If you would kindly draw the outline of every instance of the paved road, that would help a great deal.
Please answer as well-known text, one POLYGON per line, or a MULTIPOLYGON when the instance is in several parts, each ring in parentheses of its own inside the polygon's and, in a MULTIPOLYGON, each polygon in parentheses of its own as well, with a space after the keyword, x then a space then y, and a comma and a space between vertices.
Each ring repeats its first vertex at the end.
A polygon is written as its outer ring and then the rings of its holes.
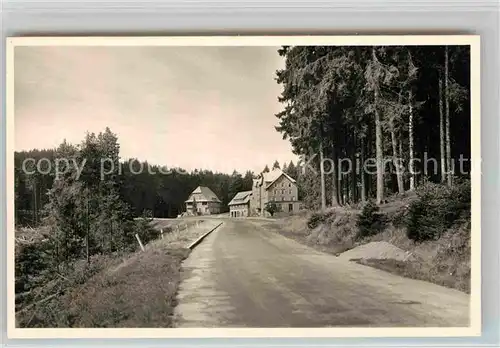
POLYGON ((181 283, 175 315, 176 327, 326 327, 330 326, 391 327, 469 326, 469 296, 461 292, 425 282, 403 278, 375 269, 339 259, 334 256, 319 252, 263 228, 258 221, 241 220, 237 221, 225 219, 224 224, 202 242, 184 262, 184 279, 181 283))

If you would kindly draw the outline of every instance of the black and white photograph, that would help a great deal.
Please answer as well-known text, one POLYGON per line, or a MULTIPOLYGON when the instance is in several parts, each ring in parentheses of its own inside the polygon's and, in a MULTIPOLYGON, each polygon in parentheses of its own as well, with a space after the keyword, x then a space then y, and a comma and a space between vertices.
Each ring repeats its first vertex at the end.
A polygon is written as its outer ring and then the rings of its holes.
POLYGON ((413 335, 454 332, 459 335, 480 330, 480 159, 478 129, 480 122, 478 36, 432 36, 292 37, 249 37, 147 38, 13 38, 8 41, 10 62, 7 68, 8 115, 10 198, 9 230, 12 325, 29 336, 30 330, 47 329, 56 337, 59 329, 88 329, 74 334, 92 337, 92 329, 128 329, 121 333, 132 338, 136 329, 166 329, 164 336, 202 337, 214 330, 261 335, 293 336, 313 329, 319 336, 340 335, 343 329, 358 329, 358 336, 377 329, 414 330, 413 335))

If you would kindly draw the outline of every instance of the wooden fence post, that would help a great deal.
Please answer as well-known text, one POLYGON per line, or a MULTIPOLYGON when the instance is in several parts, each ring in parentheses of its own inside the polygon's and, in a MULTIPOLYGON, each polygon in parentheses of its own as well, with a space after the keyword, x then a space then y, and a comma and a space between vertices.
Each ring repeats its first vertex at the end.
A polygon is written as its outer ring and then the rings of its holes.
POLYGON ((143 251, 144 253, 145 249, 138 235, 139 234, 135 234, 135 236, 140 246, 142 251, 143 251))

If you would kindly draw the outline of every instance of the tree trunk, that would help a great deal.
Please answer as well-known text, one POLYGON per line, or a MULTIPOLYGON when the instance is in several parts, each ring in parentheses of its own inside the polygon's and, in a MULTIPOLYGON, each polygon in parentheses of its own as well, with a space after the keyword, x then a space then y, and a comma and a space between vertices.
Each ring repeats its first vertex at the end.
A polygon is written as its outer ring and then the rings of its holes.
POLYGON ((447 180, 448 185, 451 186, 452 184, 453 173, 453 169, 451 165, 451 152, 450 135, 449 102, 449 71, 448 64, 448 45, 445 48, 445 120, 446 154, 447 180))
POLYGON ((414 163, 414 152, 413 131, 414 131, 413 126, 413 114, 412 101, 413 103, 412 96, 412 92, 411 90, 407 93, 409 93, 409 161, 410 183, 410 190, 414 190, 415 188, 415 184, 414 163))
POLYGON ((443 101, 443 85, 442 78, 440 75, 439 82, 439 103, 440 125, 440 150, 441 178, 441 182, 444 182, 446 179, 446 156, 445 147, 444 124, 443 101))
POLYGON ((347 204, 351 204, 351 202, 349 198, 349 176, 350 175, 346 174, 344 176, 344 202, 347 204))
MULTIPOLYGON (((56 255, 56 267, 58 274, 60 271, 60 265, 61 261, 60 252, 60 234, 59 229, 55 229, 56 239, 55 251, 56 255)), ((66 252, 68 248, 66 246, 65 250, 66 252)), ((52 228, 52 233, 54 233, 54 231, 52 228)), ((67 240, 66 238, 65 241, 67 240)))
MULTIPOLYGON (((399 155, 402 161, 403 159, 404 161, 404 156, 402 142, 402 137, 401 132, 397 135, 399 135, 398 139, 399 155)), ((402 175, 403 189, 404 191, 406 186, 405 183, 404 176, 402 175)))
MULTIPOLYGON (((366 150, 365 159, 368 158, 373 158, 373 129, 371 121, 368 125, 367 137, 366 144, 366 150)), ((370 175, 366 174, 365 176, 366 180, 366 187, 367 199, 368 199, 374 196, 373 191, 373 178, 371 174, 370 175)))
POLYGON ((34 225, 36 226, 38 222, 38 214, 37 189, 37 185, 36 180, 37 179, 33 178, 33 193, 34 197, 33 202, 33 217, 34 225))
POLYGON ((393 163, 395 167, 396 171, 398 189, 398 193, 400 194, 404 193, 404 189, 402 173, 399 162, 400 160, 400 156, 399 156, 397 148, 398 148, 393 122, 391 120, 391 139, 393 154, 393 163))
POLYGON ((324 210, 326 209, 326 200, 325 189, 324 170, 324 166, 323 159, 324 161, 323 152, 323 145, 321 141, 319 150, 320 154, 320 171, 321 191, 321 209, 324 210))
POLYGON ((85 239, 86 255, 86 259, 87 263, 90 263, 89 244, 90 223, 90 202, 88 194, 87 196, 87 219, 86 234, 85 239))
POLYGON ((356 131, 353 131, 352 137, 353 141, 352 148, 352 162, 353 166, 352 171, 352 179, 351 183, 352 199, 352 203, 356 203, 358 200, 358 172, 359 168, 357 168, 356 157, 356 152, 358 144, 358 140, 356 135, 356 131))
POLYGON ((364 163, 365 159, 365 148, 364 150, 365 144, 365 140, 363 137, 361 140, 361 167, 360 171, 361 181, 361 198, 362 202, 365 202, 367 198, 366 190, 365 173, 364 163))
MULTIPOLYGON (((376 131, 376 151, 377 173, 377 189, 376 200, 377 204, 381 204, 384 198, 384 168, 383 155, 382 132, 382 127, 380 114, 378 108, 379 103, 378 86, 378 82, 375 83, 374 94, 375 123, 376 131)), ((376 63, 376 59, 375 46, 372 49, 372 55, 374 63, 376 63)))
POLYGON ((340 178, 339 184, 340 190, 340 200, 342 205, 348 204, 347 203, 345 197, 345 176, 343 173, 340 178))
POLYGON ((335 146, 332 146, 332 198, 332 206, 340 206, 339 202, 338 185, 338 181, 336 163, 336 155, 335 146))

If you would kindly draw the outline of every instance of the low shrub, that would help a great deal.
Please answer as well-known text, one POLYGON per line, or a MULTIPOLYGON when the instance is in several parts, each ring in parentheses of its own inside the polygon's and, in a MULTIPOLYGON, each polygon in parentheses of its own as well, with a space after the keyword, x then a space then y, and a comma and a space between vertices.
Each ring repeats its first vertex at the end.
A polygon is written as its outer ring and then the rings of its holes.
POLYGON ((47 243, 33 243, 24 245, 20 244, 16 245, 15 254, 15 288, 17 294, 30 291, 34 287, 38 285, 43 279, 43 273, 50 267, 50 260, 48 252, 47 243))
MULTIPOLYGON (((150 242, 151 241, 159 238, 160 232, 153 227, 152 223, 152 219, 146 218, 141 218, 136 221, 135 230, 135 231, 139 236, 141 240, 144 245, 150 242)), ((136 242, 134 241, 133 245, 136 246, 136 242)))
POLYGON ((374 201, 370 200, 364 204, 361 212, 358 216, 356 223, 358 230, 356 237, 356 239, 360 239, 380 233, 384 228, 386 224, 386 218, 384 214, 380 213, 379 208, 374 201))
POLYGON ((272 216, 276 215, 274 214, 280 211, 279 207, 276 203, 271 201, 271 202, 266 203, 264 210, 270 214, 272 216))
POLYGON ((409 211, 409 206, 402 206, 404 207, 398 209, 392 216, 391 221, 394 227, 399 228, 401 228, 406 227, 408 219, 409 211))
POLYGON ((309 229, 313 229, 322 224, 333 218, 335 214, 334 210, 329 210, 325 211, 313 212, 307 222, 307 225, 309 229))
POLYGON ((419 242, 439 239, 444 232, 455 224, 470 221, 471 198, 470 185, 470 181, 467 180, 458 181, 451 187, 444 184, 438 184, 428 183, 417 190, 418 199, 414 201, 410 204, 406 221, 406 228, 408 238, 414 241, 419 242))

